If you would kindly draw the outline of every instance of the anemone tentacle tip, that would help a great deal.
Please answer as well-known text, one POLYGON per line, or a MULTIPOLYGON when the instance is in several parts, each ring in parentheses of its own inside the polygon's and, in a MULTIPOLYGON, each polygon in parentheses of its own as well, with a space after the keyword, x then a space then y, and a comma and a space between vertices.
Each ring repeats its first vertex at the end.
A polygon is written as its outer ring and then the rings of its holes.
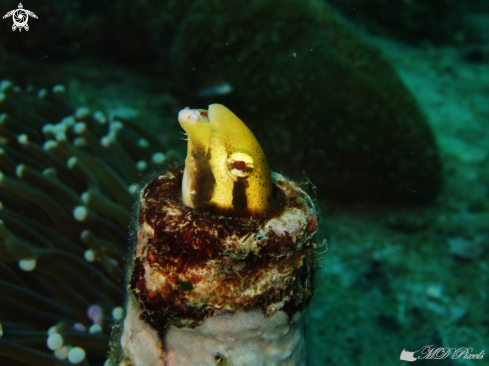
POLYGON ((83 348, 79 347, 75 347, 68 351, 68 361, 73 364, 78 364, 84 361, 86 356, 86 354, 83 348))
POLYGON ((115 307, 112 311, 112 315, 113 319, 118 320, 122 319, 122 318, 124 314, 124 309, 121 307, 115 307))
POLYGON ((62 336, 58 333, 54 333, 48 336, 47 343, 46 343, 48 348, 54 351, 59 350, 64 344, 64 340, 62 336))
POLYGON ((102 327, 98 324, 94 324, 89 328, 88 332, 91 334, 103 333, 102 332, 102 327))
POLYGON ((69 349, 67 346, 64 346, 58 349, 59 350, 54 351, 54 355, 57 359, 64 360, 68 357, 69 349))
POLYGON ((37 260, 35 259, 21 259, 23 260, 19 260, 18 264, 20 269, 26 272, 28 272, 32 271, 36 268, 37 262, 37 260))

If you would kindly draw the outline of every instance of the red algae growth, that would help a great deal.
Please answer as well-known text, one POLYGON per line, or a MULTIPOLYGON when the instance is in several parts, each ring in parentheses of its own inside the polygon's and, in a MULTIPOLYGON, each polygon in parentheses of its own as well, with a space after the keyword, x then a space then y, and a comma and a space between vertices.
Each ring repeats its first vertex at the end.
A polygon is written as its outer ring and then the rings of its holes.
POLYGON ((170 325, 192 328, 199 325, 206 317, 222 313, 258 310, 269 316, 282 309, 291 318, 297 312, 304 310, 313 295, 313 274, 315 267, 312 239, 317 230, 317 220, 313 204, 308 196, 296 185, 278 174, 274 176, 275 195, 281 203, 281 212, 266 218, 240 217, 230 217, 204 212, 199 212, 183 204, 181 198, 182 168, 175 168, 155 178, 141 193, 138 240, 135 250, 129 285, 130 292, 135 295, 142 309, 142 318, 161 334, 170 325))

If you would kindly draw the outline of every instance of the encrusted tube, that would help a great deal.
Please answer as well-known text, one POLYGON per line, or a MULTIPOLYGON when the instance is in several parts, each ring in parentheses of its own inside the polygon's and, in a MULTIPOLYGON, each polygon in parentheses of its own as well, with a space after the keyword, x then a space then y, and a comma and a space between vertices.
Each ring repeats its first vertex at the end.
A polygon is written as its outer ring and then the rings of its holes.
MULTIPOLYGON (((263 193, 268 202, 266 206, 253 202, 254 206, 247 206, 247 195, 239 204, 235 198, 223 203, 231 205, 219 210, 220 198, 213 194, 219 190, 215 187, 204 194, 212 204, 204 203, 197 193, 191 196, 194 207, 185 204, 183 191, 187 185, 184 168, 175 168, 156 177, 140 193, 139 215, 137 240, 129 270, 128 293, 125 318, 119 328, 115 327, 110 365, 128 366, 285 365, 306 365, 305 320, 304 312, 314 292, 315 256, 313 238, 317 230, 317 215, 311 199, 297 184, 276 173, 271 175, 269 188, 266 183, 266 177, 260 176, 256 186, 271 190, 270 197, 263 193), (263 211, 249 211, 249 207, 257 207, 263 211)), ((231 169, 245 170, 247 161, 255 162, 251 167, 260 173, 259 164, 264 164, 263 172, 268 172, 266 161, 257 159, 261 150, 253 151, 240 146, 236 150, 249 152, 247 156, 231 165, 231 169)), ((219 141, 211 138, 206 156, 219 151, 219 141)), ((203 122, 208 124, 219 118, 215 111, 203 122)), ((214 173, 214 186, 227 183, 214 173)), ((196 170, 198 165, 209 166, 194 154, 196 170)), ((254 183, 249 179, 240 181, 245 189, 254 183)), ((240 157, 246 153, 233 151, 227 155, 240 157)), ((230 185, 233 195, 237 195, 235 183, 230 185)), ((234 142, 228 136, 224 141, 234 142)), ((249 192, 240 192, 240 198, 249 192)), ((187 159, 186 170, 190 166, 187 159)))
POLYGON ((157 177, 141 192, 138 238, 130 271, 129 297, 118 356, 120 365, 217 365, 216 360, 225 360, 233 365, 255 365, 265 361, 278 365, 305 365, 304 320, 302 315, 313 293, 314 256, 312 239, 317 229, 316 213, 309 197, 295 184, 278 174, 274 174, 274 188, 283 208, 279 214, 270 218, 257 219, 252 217, 232 218, 197 212, 182 203, 180 189, 183 173, 180 167, 157 177))

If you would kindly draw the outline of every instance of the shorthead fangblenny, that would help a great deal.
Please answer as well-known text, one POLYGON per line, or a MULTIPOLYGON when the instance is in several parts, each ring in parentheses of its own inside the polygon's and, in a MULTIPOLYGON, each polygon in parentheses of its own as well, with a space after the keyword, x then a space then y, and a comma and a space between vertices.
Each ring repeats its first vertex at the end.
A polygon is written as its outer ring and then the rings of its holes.
POLYGON ((275 173, 271 173, 262 149, 253 134, 238 117, 222 105, 212 103, 207 110, 185 108, 179 114, 179 121, 188 136, 188 152, 185 168, 175 168, 159 175, 141 190, 137 240, 129 270, 128 293, 124 321, 115 329, 110 364, 123 366, 210 365, 306 365, 305 325, 304 312, 313 294, 315 261, 313 238, 318 227, 315 208, 310 198, 298 185, 275 173))

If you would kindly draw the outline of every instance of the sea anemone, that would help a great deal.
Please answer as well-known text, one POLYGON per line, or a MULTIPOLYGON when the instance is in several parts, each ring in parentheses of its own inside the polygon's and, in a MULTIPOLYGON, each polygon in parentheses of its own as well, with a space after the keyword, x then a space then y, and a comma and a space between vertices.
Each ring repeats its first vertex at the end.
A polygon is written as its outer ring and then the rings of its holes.
POLYGON ((155 167, 167 161, 169 156, 162 151, 162 145, 142 128, 131 122, 108 118, 102 111, 92 112, 86 107, 74 109, 67 104, 64 86, 56 85, 50 90, 29 88, 22 90, 8 81, 1 81, 0 88, 0 291, 0 365, 61 365, 78 364, 103 365, 109 350, 109 338, 112 324, 123 316, 124 288, 125 282, 124 267, 128 249, 133 205, 138 191, 137 183, 155 167))

